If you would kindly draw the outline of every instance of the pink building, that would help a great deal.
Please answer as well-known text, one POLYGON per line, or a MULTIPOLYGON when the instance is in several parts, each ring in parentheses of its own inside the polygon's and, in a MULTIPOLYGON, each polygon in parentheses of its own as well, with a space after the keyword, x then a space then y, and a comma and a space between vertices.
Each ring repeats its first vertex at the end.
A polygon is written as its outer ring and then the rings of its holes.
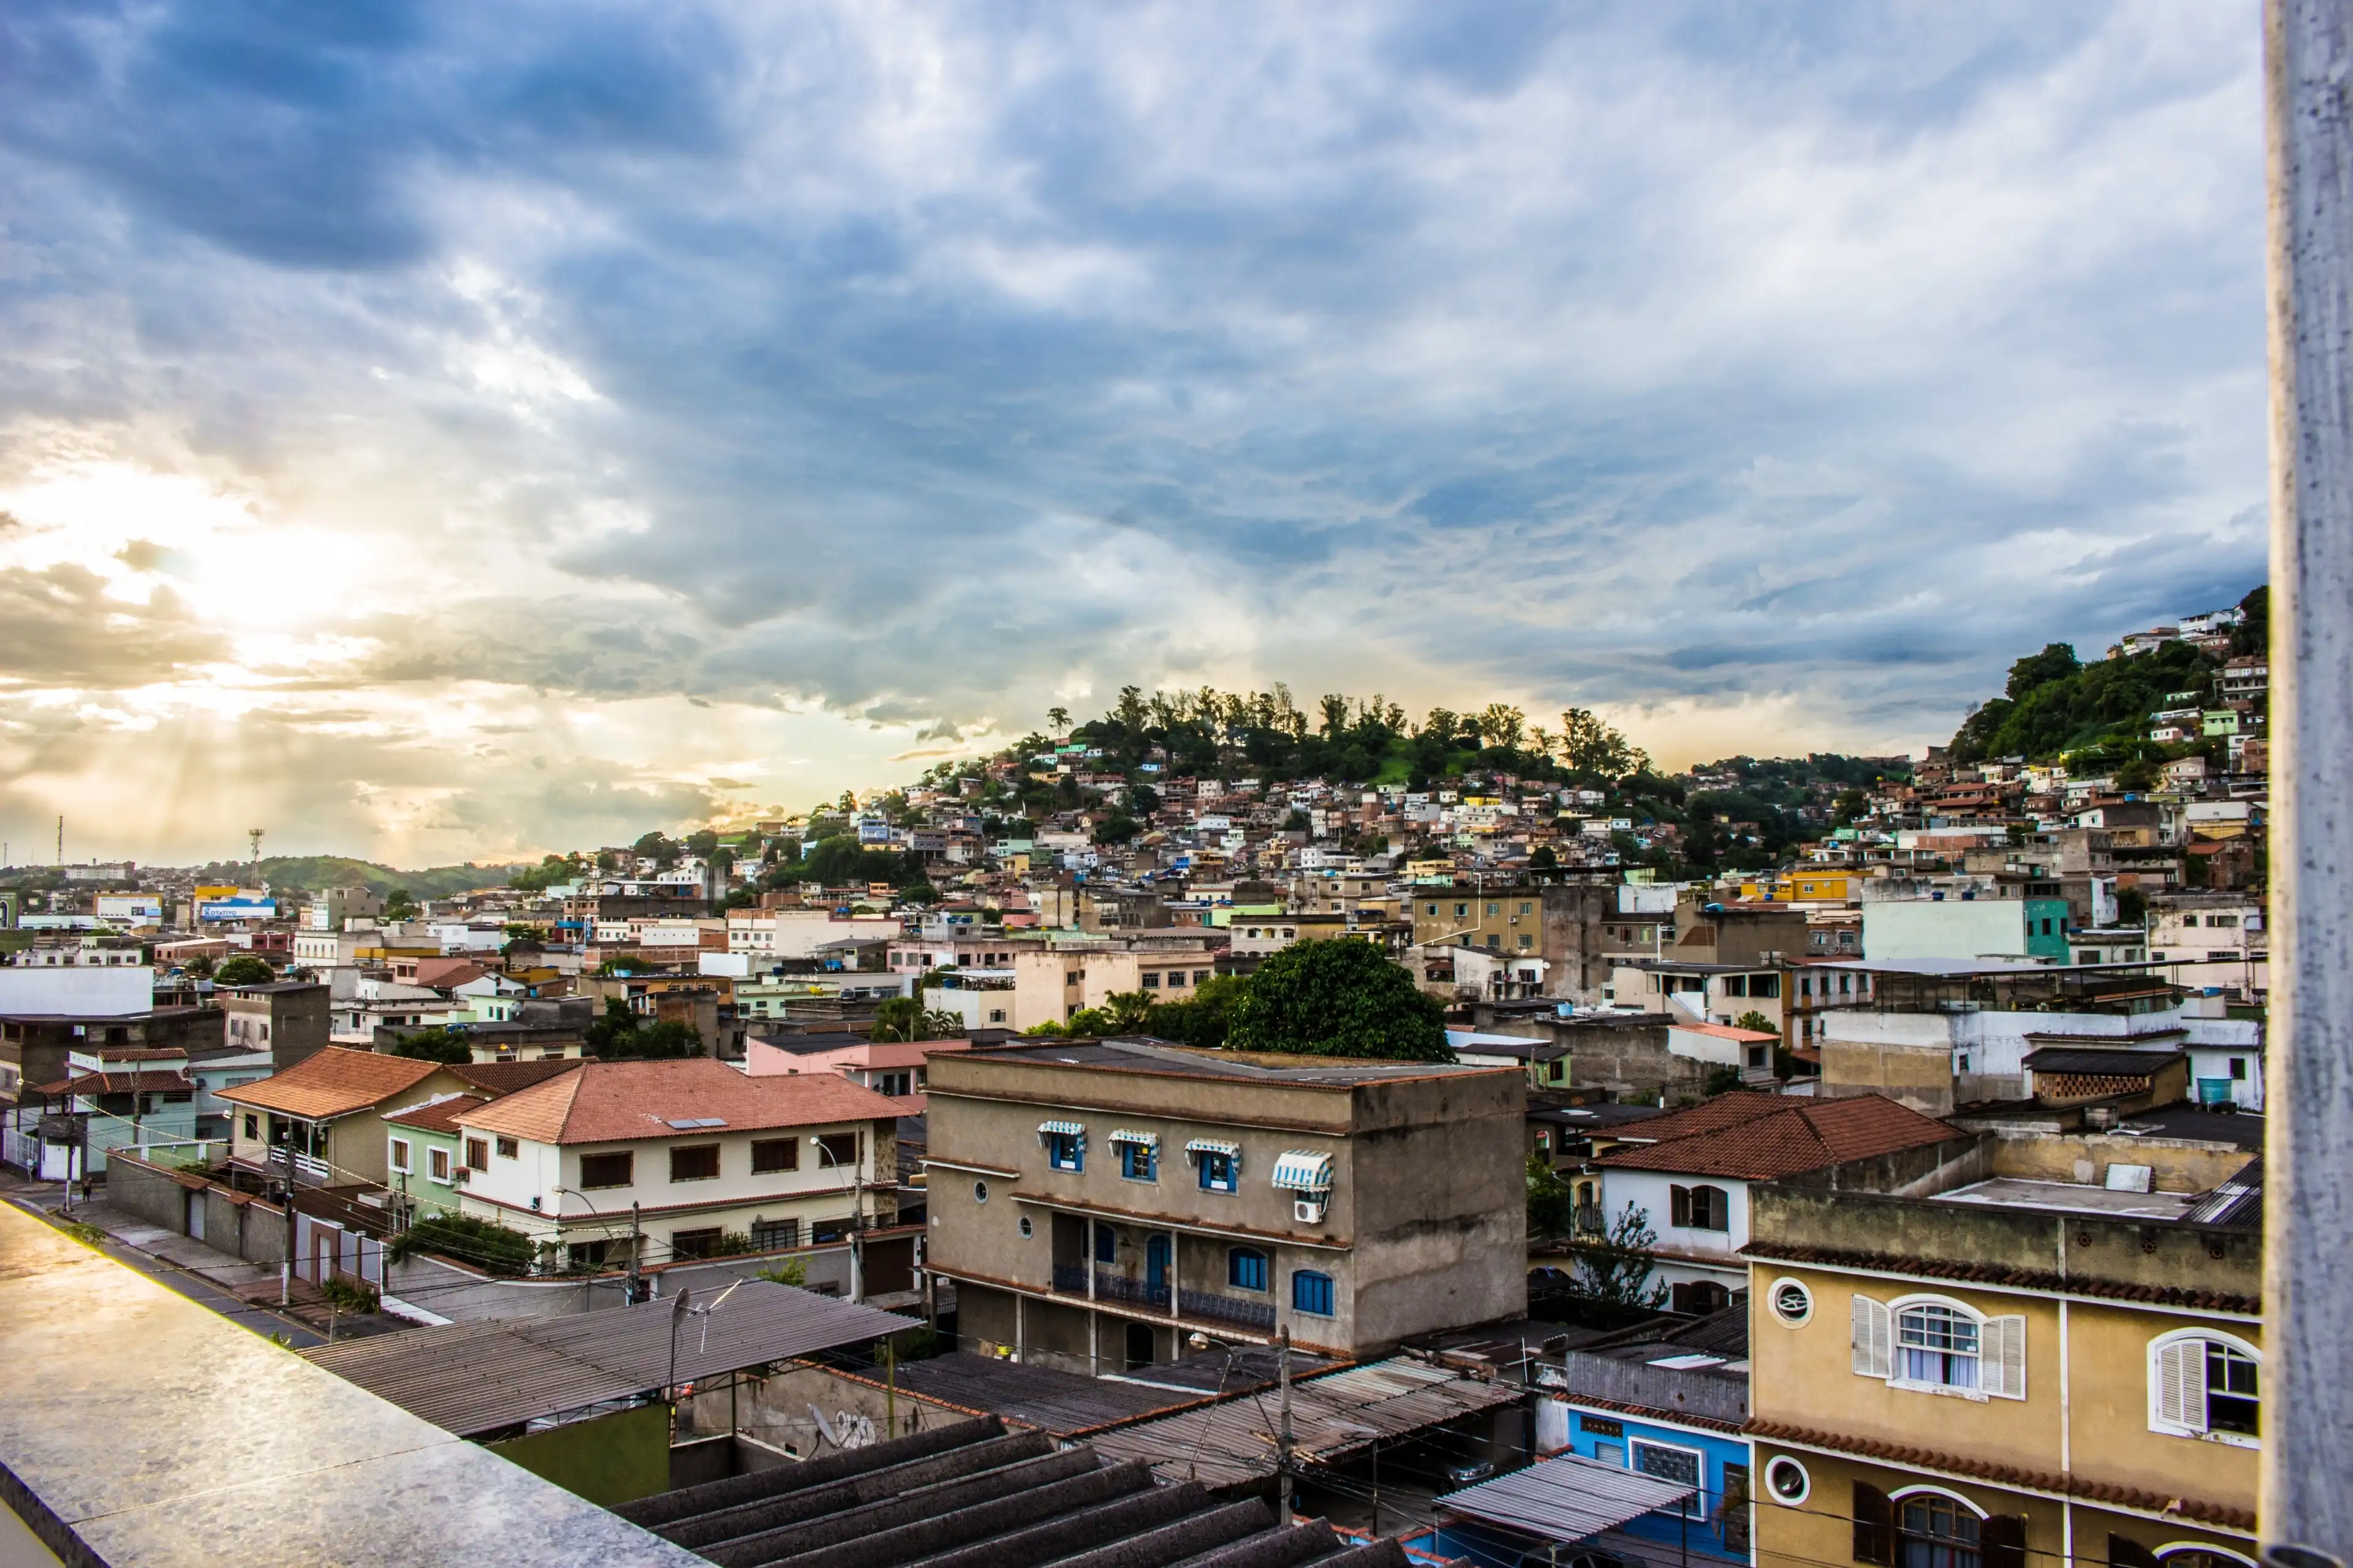
POLYGON ((964 1039, 878 1043, 842 1035, 827 1034, 797 1037, 753 1037, 748 1043, 747 1070, 751 1076, 838 1074, 898 1101, 907 1115, 923 1114, 927 1104, 925 1059, 927 1055, 968 1050, 971 1043, 964 1039))

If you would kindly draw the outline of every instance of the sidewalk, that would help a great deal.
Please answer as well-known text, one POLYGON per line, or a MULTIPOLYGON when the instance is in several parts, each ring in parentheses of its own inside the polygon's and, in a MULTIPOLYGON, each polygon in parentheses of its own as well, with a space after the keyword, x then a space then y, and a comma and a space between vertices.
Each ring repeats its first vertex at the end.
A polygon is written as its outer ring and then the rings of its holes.
POLYGON ((390 1332, 415 1326, 404 1319, 380 1313, 357 1317, 332 1312, 316 1288, 300 1279, 293 1281, 290 1306, 279 1307, 280 1272, 275 1267, 251 1263, 110 1206, 102 1195, 85 1200, 76 1196, 67 1215, 60 1185, 17 1181, 0 1188, 0 1196, 47 1221, 93 1226, 108 1237, 100 1250, 265 1337, 281 1337, 296 1350, 325 1344, 331 1322, 336 1341, 390 1332))

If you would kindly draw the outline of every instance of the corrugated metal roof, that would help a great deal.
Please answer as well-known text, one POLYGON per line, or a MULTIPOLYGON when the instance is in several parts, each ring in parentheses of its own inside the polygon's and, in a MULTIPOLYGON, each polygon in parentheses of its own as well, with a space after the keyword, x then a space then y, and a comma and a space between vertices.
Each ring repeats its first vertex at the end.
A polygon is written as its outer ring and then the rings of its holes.
POLYGON ((1556 1542, 1577 1542, 1623 1524, 1658 1509, 1677 1507, 1694 1495, 1693 1489, 1573 1455, 1563 1455, 1439 1498, 1435 1506, 1446 1511, 1534 1534, 1556 1542))
MULTIPOLYGON (((309 1360, 453 1433, 469 1436, 659 1388, 669 1379, 674 1298, 634 1306, 548 1319, 426 1328, 306 1352, 309 1360)), ((682 1314, 677 1323, 677 1377, 682 1383, 881 1337, 915 1326, 911 1319, 767 1281, 748 1280, 707 1316, 682 1314)))
MULTIPOLYGON (((1362 1448, 1374 1439, 1357 1428, 1369 1426, 1381 1441, 1517 1401, 1525 1391, 1517 1386, 1474 1378, 1409 1359, 1397 1358, 1293 1381, 1292 1394, 1294 1453, 1306 1461, 1335 1459, 1362 1448)), ((1091 1440, 1106 1457, 1149 1461, 1164 1481, 1195 1478, 1215 1489, 1273 1474, 1279 1394, 1263 1387, 1254 1394, 1095 1435, 1091 1440)))

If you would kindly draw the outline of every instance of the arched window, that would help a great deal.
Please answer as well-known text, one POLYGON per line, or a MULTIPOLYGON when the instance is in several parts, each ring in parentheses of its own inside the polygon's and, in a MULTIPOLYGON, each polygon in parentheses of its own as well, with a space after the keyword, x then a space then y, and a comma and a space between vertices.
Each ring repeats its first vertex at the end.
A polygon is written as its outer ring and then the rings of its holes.
POLYGON ((1255 1248, 1236 1247, 1229 1249, 1229 1285, 1234 1288, 1254 1291, 1264 1291, 1268 1285, 1268 1258, 1266 1253, 1255 1248))
POLYGON ((1979 1386, 1980 1329, 1977 1320, 1952 1307, 1937 1304, 1922 1304, 1905 1308, 1897 1315, 1898 1378, 1905 1382, 1974 1390, 1979 1386))
POLYGON ((1904 1298, 1888 1304, 1860 1293, 1852 1297, 1854 1373, 1886 1379, 1896 1386, 2019 1399, 2026 1397, 2026 1320, 2021 1314, 1988 1318, 1962 1302, 1941 1297, 1904 1298))
POLYGON ((2253 1345, 2229 1335, 2208 1331, 2179 1331, 2150 1342, 2150 1427, 2159 1432, 2242 1445, 2253 1444, 2260 1436, 2261 1356, 2253 1345))

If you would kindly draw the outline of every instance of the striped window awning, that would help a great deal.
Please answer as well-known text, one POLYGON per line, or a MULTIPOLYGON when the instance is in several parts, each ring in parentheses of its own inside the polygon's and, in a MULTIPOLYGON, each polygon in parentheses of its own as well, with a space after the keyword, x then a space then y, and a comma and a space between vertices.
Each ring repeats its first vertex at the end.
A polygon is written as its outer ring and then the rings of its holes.
POLYGON ((1108 1141, 1113 1144, 1127 1144, 1146 1147, 1156 1152, 1160 1144, 1160 1135, 1155 1132, 1126 1129, 1115 1129, 1108 1135, 1108 1141))
POLYGON ((1231 1142, 1206 1139, 1197 1139, 1188 1142, 1185 1147, 1188 1154, 1216 1154, 1237 1158, 1240 1152, 1240 1145, 1231 1142))
POLYGON ((1085 1131, 1082 1123, 1069 1121, 1052 1120, 1039 1123, 1039 1132, 1041 1137, 1053 1136, 1063 1136, 1083 1139, 1085 1131))
POLYGON ((1331 1158, 1329 1154, 1287 1150, 1277 1159, 1271 1177, 1272 1185, 1279 1189, 1315 1193, 1328 1192, 1332 1187, 1331 1158))

